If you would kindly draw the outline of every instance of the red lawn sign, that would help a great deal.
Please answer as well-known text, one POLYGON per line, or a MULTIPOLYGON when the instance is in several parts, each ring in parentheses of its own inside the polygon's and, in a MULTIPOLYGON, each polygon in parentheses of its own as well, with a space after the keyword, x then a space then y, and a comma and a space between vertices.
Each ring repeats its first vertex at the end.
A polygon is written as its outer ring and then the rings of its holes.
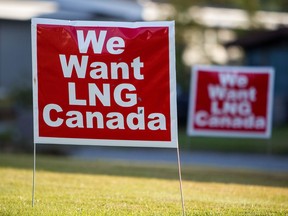
POLYGON ((34 126, 34 143, 72 144, 83 145, 140 146, 145 147, 169 147, 174 148, 178 147, 177 133, 176 96, 174 22, 138 22, 134 23, 118 22, 70 21, 44 19, 32 19, 33 78, 34 126))
POLYGON ((269 138, 271 135, 272 113, 274 76, 274 72, 272 68, 264 67, 238 67, 204 66, 197 66, 193 68, 191 82, 190 101, 188 122, 187 131, 188 135, 234 137, 269 138))

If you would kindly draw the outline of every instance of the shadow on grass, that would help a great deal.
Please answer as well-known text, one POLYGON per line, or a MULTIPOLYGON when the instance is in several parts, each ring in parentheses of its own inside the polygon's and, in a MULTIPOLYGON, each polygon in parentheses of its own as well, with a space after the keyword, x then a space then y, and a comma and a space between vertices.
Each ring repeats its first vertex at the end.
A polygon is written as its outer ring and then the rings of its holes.
MULTIPOLYGON (((63 173, 88 174, 99 175, 122 176, 145 178, 152 178, 165 179, 178 180, 178 170, 177 165, 158 165, 120 162, 112 161, 114 162, 92 161, 73 159, 61 156, 51 156, 37 155, 36 172, 43 170, 44 171, 63 173)), ((241 170, 221 169, 193 166, 182 166, 182 178, 184 181, 207 182, 234 184, 254 185, 280 187, 288 187, 288 175, 279 173, 269 173, 249 171, 241 170)), ((33 155, 9 154, 0 154, 0 167, 24 169, 31 169, 31 174, 32 176, 33 164, 33 155)))

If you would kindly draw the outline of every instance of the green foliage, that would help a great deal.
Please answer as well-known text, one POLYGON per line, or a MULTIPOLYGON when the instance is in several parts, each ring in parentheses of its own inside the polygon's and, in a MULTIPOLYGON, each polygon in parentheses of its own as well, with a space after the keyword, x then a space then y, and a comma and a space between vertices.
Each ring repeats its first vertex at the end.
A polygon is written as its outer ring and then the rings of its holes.
POLYGON ((237 8, 245 10, 252 13, 257 10, 279 11, 287 12, 288 10, 288 1, 286 0, 276 0, 278 1, 272 0, 168 0, 168 2, 174 5, 179 11, 183 11, 192 6, 209 6, 216 7, 233 8, 237 8))
POLYGON ((202 150, 225 152, 235 152, 250 153, 271 154, 288 155, 288 144, 287 142, 288 126, 282 126, 284 127, 274 128, 270 139, 237 138, 213 137, 188 137, 184 128, 179 128, 179 142, 182 148, 187 150, 188 149, 193 151, 202 150))
MULTIPOLYGON (((82 161, 63 158, 37 156, 35 207, 31 208, 32 170, 32 156, 26 155, 7 155, 0 154, 0 174, 1 178, 0 191, 0 215, 66 215, 122 215, 181 215, 181 205, 177 172, 177 166, 138 164, 82 161)), ((183 187, 185 202, 186 215, 287 215, 288 211, 288 178, 287 173, 266 173, 231 170, 219 170, 202 167, 187 167, 182 168, 183 178, 183 187)))
MULTIPOLYGON (((250 28, 261 28, 260 24, 255 21, 254 16, 255 12, 259 10, 267 10, 284 11, 288 11, 288 0, 281 0, 277 1, 273 0, 167 0, 167 2, 173 5, 176 11, 168 18, 176 21, 176 60, 177 82, 182 86, 184 90, 189 90, 189 72, 190 68, 187 67, 182 60, 182 57, 187 43, 184 38, 185 33, 189 30, 194 29, 202 30, 206 28, 206 26, 202 26, 194 21, 189 14, 188 11, 191 7, 195 6, 206 7, 204 6, 212 7, 241 9, 247 12, 250 22, 250 28)), ((235 34, 243 33, 243 30, 235 29, 235 34)), ((211 64, 213 64, 213 60, 209 60, 211 64)))
MULTIPOLYGON (((13 136, 11 131, 7 131, 0 133, 0 142, 2 143, 6 143, 11 142, 13 136)), ((1 149, 1 145, 0 147, 1 149)))
POLYGON ((11 94, 11 100, 16 104, 25 108, 32 108, 32 89, 28 88, 23 88, 21 89, 15 89, 11 94))

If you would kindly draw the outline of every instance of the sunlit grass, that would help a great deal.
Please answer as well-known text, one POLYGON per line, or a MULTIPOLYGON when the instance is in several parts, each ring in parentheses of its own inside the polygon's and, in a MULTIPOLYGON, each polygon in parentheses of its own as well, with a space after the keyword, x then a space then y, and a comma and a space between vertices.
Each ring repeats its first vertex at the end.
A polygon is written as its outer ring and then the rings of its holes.
MULTIPOLYGON (((32 156, 26 155, 0 155, 0 215, 110 215, 181 215, 182 211, 177 170, 177 166, 132 164, 126 163, 81 161, 58 157, 37 156, 35 205, 32 209, 32 156)), ((288 173, 261 173, 248 171, 211 169, 206 167, 195 167, 185 166, 183 170, 183 184, 186 214, 189 215, 288 215, 288 173)))

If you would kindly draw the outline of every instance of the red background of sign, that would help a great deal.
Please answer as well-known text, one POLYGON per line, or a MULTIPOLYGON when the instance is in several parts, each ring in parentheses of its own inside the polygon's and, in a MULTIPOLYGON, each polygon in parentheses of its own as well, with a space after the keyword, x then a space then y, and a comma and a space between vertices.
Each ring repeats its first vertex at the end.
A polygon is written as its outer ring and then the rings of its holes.
MULTIPOLYGON (((225 128, 209 127, 209 125, 203 127, 197 126, 194 120, 192 124, 195 130, 216 131, 225 131, 240 132, 238 131, 245 132, 265 132, 268 127, 267 109, 268 97, 269 75, 267 72, 263 71, 263 73, 244 72, 239 69, 236 73, 240 75, 244 75, 248 77, 248 84, 245 88, 241 88, 242 89, 248 89, 253 86, 257 91, 256 96, 256 101, 251 103, 252 109, 252 113, 256 116, 261 116, 265 117, 266 121, 266 127, 263 129, 245 129, 229 128, 225 128)), ((199 70, 198 73, 197 86, 195 94, 196 96, 194 100, 194 107, 193 114, 201 110, 205 111, 211 115, 210 107, 211 105, 211 99, 209 98, 208 87, 209 84, 220 85, 219 73, 222 73, 218 71, 208 70, 199 70)), ((228 89, 241 89, 235 85, 233 88, 228 86, 228 89)), ((239 115, 228 115, 234 117, 242 117, 239 115)), ((219 116, 224 116, 223 114, 219 116)))
POLYGON ((106 139, 115 140, 119 139, 124 140, 167 141, 171 140, 170 104, 169 63, 169 46, 168 27, 142 27, 136 28, 112 27, 78 27, 37 24, 37 54, 38 88, 39 128, 39 137, 106 139), (104 107, 98 100, 96 106, 77 106, 69 105, 68 92, 68 82, 76 82, 76 95, 77 99, 88 99, 88 83, 96 83, 101 90, 102 83, 109 83, 111 86, 111 95, 116 85, 123 83, 130 83, 135 86, 138 99, 137 103, 134 107, 123 108, 116 104, 112 95, 111 100, 111 107, 104 107), (132 112, 137 113, 137 107, 144 107, 145 113, 145 124, 146 130, 133 130, 129 129, 125 120, 125 130, 121 129, 112 130, 106 128, 104 120, 104 129, 89 129, 85 128, 85 112, 89 111, 93 112, 98 111, 103 114, 104 119, 107 113, 112 112, 119 112, 124 115, 124 120, 126 115, 132 112), (129 80, 117 79, 118 80, 92 79, 89 75, 90 69, 89 65, 95 61, 104 62, 108 65, 112 62, 125 62, 129 64, 139 55, 144 65, 140 72, 144 75, 144 80, 136 80, 131 71, 129 80), (67 111, 73 110, 80 111, 84 117, 84 128, 69 128, 63 123, 61 127, 51 127, 46 124, 43 119, 43 110, 46 105, 53 103, 62 106, 63 112, 56 115, 66 120, 65 115, 67 111), (86 54, 80 54, 78 48, 76 30, 96 30, 97 36, 100 30, 107 30, 107 33, 102 54, 94 54, 91 46, 86 54), (78 79, 74 70, 71 78, 64 78, 59 58, 59 54, 65 54, 67 59, 71 55, 77 55, 79 59, 83 55, 89 55, 87 71, 85 79, 78 79), (151 113, 163 113, 166 118, 166 124, 167 130, 159 130, 153 131, 148 129, 147 124, 147 116, 151 113), (112 55, 104 48, 108 38, 116 36, 123 38, 125 42, 125 51, 119 55, 112 55))

